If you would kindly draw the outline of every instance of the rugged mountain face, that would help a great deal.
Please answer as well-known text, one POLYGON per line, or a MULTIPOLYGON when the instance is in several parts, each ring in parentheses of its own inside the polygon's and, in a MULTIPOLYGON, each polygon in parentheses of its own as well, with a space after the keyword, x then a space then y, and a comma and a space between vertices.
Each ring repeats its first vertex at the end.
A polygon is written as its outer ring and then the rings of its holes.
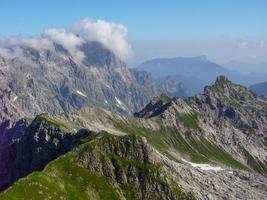
POLYGON ((0 172, 0 190, 2 190, 9 186, 11 183, 35 170, 41 170, 48 162, 69 151, 79 143, 81 138, 89 135, 90 132, 82 129, 77 132, 64 132, 64 128, 50 122, 46 115, 42 114, 34 119, 32 123, 28 124, 26 120, 21 120, 15 124, 13 128, 9 129, 2 139, 0 151, 0 172))
POLYGON ((224 77, 219 77, 216 82, 212 87, 206 87, 204 95, 194 97, 189 99, 188 103, 201 114, 202 112, 201 118, 211 118, 205 121, 211 123, 207 126, 211 126, 216 132, 210 132, 208 137, 212 137, 216 143, 229 152, 241 161, 245 162, 252 168, 261 173, 266 173, 266 157, 267 119, 267 107, 266 100, 258 97, 246 88, 242 86, 233 83, 224 77), (221 132, 225 133, 223 135, 219 134, 221 132))
POLYGON ((165 103, 163 98, 151 103, 135 116, 150 118, 155 116, 162 116, 165 124, 176 127, 186 137, 190 135, 196 138, 201 139, 205 138, 233 156, 237 160, 243 164, 261 173, 266 174, 266 165, 267 159, 266 155, 267 119, 267 105, 265 100, 258 97, 243 86, 235 84, 224 77, 218 77, 214 85, 206 87, 203 94, 192 97, 184 101, 177 99, 170 100, 165 103), (181 127, 181 122, 188 127, 188 128, 181 127))
POLYGON ((1 199, 15 199, 22 195, 18 191, 21 187, 25 188, 24 198, 42 199, 46 198, 59 199, 71 199, 75 196, 75 199, 154 199, 180 199, 189 200, 195 198, 190 194, 185 194, 180 187, 173 183, 174 181, 161 166, 153 149, 149 145, 145 139, 133 135, 120 137, 111 135, 107 133, 101 133, 97 134, 93 134, 86 138, 87 142, 80 146, 70 153, 49 164, 42 173, 31 175, 15 184, 13 188, 1 195, 1 199), (56 182, 60 182, 61 186, 55 187, 56 182))
POLYGON ((251 86, 250 85, 250 89, 256 93, 258 95, 264 96, 267 97, 267 82, 263 82, 261 83, 255 84, 251 86))
MULTIPOLYGON (((71 199, 73 194, 80 198, 107 199, 107 195, 113 199, 149 199, 153 198, 166 199, 267 199, 266 158, 267 102, 248 90, 244 87, 233 83, 224 77, 219 77, 214 85, 206 87, 203 94, 192 97, 185 101, 178 98, 170 98, 164 95, 153 99, 142 111, 135 113, 136 117, 128 117, 116 114, 102 109, 90 108, 83 109, 76 113, 58 115, 53 117, 48 115, 40 115, 28 125, 25 120, 22 126, 16 126, 17 139, 7 138, 11 144, 16 143, 5 152, 12 152, 15 158, 22 158, 21 153, 27 157, 20 168, 29 170, 25 173, 19 173, 16 168, 11 174, 18 173, 17 177, 24 176, 32 170, 40 170, 50 161, 70 150, 72 150, 67 154, 50 163, 43 171, 32 174, 16 183, 3 193, 1 197, 8 199, 23 197, 41 198, 46 197, 71 199), (29 152, 40 152, 40 154, 23 153, 22 149, 29 139, 22 139, 28 136, 34 140, 40 137, 40 142, 33 142, 29 152), (61 187, 54 187, 60 183, 61 187), (43 124, 36 126, 32 124, 43 124)), ((8 164, 1 171, 8 171, 8 164)), ((10 164, 17 163, 14 158, 10 164)))
POLYGON ((119 59, 109 50, 99 43, 95 42, 90 42, 82 45, 81 50, 85 53, 85 58, 81 61, 73 57, 62 46, 55 44, 54 50, 38 50, 25 46, 20 47, 20 56, 11 59, 0 57, 0 121, 3 122, 10 119, 16 119, 24 117, 32 117, 37 114, 45 112, 52 114, 56 114, 64 112, 72 112, 87 106, 96 106, 123 113, 130 113, 139 109, 147 103, 154 94, 153 82, 149 74, 139 70, 129 70, 123 62, 119 59))

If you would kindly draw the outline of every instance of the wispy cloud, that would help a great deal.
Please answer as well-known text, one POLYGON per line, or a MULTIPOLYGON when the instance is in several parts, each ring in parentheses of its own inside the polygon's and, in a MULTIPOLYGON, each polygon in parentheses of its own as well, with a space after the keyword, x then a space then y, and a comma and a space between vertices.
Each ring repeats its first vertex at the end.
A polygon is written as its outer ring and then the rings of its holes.
POLYGON ((83 58, 84 58, 84 53, 78 48, 85 42, 83 38, 79 37, 73 33, 72 32, 68 32, 64 29, 49 29, 45 31, 43 36, 51 41, 55 43, 60 44, 66 49, 70 52, 69 53, 75 57, 80 60, 83 58))
POLYGON ((132 49, 130 45, 127 41, 128 30, 124 25, 113 22, 110 22, 102 20, 96 20, 96 21, 86 18, 82 20, 74 23, 68 27, 64 28, 57 28, 49 29, 45 30, 41 37, 27 37, 19 36, 8 38, 0 37, 0 53, 2 56, 6 56, 10 57, 14 56, 18 56, 18 49, 22 46, 26 46, 35 49, 53 49, 55 43, 62 45, 73 56, 78 59, 82 59, 84 57, 84 53, 80 49, 79 47, 86 42, 95 41, 102 43, 105 47, 110 49, 118 56, 122 59, 126 60, 130 58, 132 54, 132 49))

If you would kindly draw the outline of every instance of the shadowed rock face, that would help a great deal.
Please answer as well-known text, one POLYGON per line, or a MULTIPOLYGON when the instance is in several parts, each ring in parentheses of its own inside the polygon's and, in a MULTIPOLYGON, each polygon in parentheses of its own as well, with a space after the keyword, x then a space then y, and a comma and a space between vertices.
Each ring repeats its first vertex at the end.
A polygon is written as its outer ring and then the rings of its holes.
POLYGON ((155 93, 152 77, 145 72, 137 70, 129 70, 124 62, 119 59, 109 50, 99 43, 94 42, 84 44, 81 48, 85 55, 84 60, 80 61, 70 56, 68 52, 62 46, 55 44, 54 50, 37 50, 26 47, 22 47, 22 51, 23 57, 17 57, 13 59, 9 59, 1 57, 0 64, 0 122, 11 119, 18 119, 24 117, 33 117, 37 114, 45 112, 52 114, 56 114, 64 112, 72 112, 87 106, 96 106, 119 112, 125 114, 129 114, 138 110, 148 102, 155 93))
POLYGON ((1 140, 0 157, 1 162, 0 165, 0 191, 6 188, 18 179, 25 176, 33 171, 40 170, 50 161, 67 152, 74 147, 79 144, 79 139, 89 135, 89 131, 82 129, 75 133, 64 133, 57 127, 44 120, 39 116, 30 124, 25 120, 20 120, 14 124, 14 126, 5 133, 1 140))

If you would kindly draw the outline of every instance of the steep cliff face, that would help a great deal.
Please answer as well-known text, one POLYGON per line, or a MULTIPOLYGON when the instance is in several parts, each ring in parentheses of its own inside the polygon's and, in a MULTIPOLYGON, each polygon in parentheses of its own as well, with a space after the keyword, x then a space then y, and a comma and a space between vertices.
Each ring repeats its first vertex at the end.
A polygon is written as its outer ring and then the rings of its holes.
POLYGON ((18 179, 28 174, 33 171, 40 170, 50 161, 67 152, 80 143, 80 139, 91 134, 87 131, 82 129, 77 132, 66 132, 63 125, 55 121, 51 121, 47 115, 43 114, 34 119, 32 123, 28 124, 26 120, 21 120, 14 125, 14 127, 8 130, 2 139, 0 151, 0 158, 1 162, 0 167, 0 190, 2 190, 18 179))
POLYGON ((155 93, 153 86, 153 81, 147 73, 136 70, 129 70, 123 62, 101 44, 96 42, 84 43, 80 50, 85 53, 85 58, 81 61, 71 56, 62 46, 56 44, 53 50, 37 50, 25 46, 20 47, 22 55, 11 59, 1 57, 0 66, 0 121, 3 122, 6 120, 32 116, 45 112, 52 114, 56 114, 64 112, 72 112, 87 106, 95 106, 104 108, 126 114, 136 111, 146 104, 155 93))

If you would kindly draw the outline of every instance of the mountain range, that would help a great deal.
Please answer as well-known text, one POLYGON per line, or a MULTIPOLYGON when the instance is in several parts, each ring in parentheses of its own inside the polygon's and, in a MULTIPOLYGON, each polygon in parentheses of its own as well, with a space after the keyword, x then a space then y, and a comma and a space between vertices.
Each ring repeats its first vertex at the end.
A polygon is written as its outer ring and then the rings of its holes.
POLYGON ((82 199, 166 199, 181 200, 203 199, 207 200, 220 199, 267 199, 267 100, 245 87, 219 74, 240 77, 238 73, 231 73, 222 67, 209 61, 205 57, 168 59, 149 61, 140 67, 131 69, 108 48, 99 42, 87 42, 78 47, 85 56, 80 60, 59 44, 53 42, 53 48, 39 49, 22 44, 18 47, 10 46, 10 52, 20 50, 18 55, 14 57, 0 56, 0 199, 82 199))

